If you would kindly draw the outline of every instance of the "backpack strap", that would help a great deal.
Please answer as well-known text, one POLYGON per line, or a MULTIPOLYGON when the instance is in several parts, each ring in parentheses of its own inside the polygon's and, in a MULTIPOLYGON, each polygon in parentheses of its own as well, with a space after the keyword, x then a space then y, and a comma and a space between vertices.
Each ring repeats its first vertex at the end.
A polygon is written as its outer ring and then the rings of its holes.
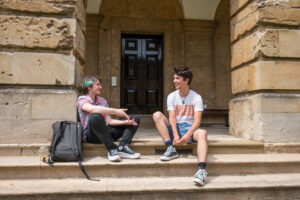
POLYGON ((100 179, 94 179, 90 178, 86 171, 85 170, 80 160, 81 159, 78 159, 78 163, 81 170, 87 179, 93 181, 100 181, 100 179))

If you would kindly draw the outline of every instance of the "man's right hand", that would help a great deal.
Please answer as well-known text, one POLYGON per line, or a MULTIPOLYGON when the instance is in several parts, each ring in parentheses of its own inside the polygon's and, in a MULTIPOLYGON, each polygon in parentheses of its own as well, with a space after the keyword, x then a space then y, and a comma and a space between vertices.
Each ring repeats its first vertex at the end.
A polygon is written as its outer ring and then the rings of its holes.
POLYGON ((180 140, 179 136, 174 136, 173 143, 173 145, 180 145, 180 140))
POLYGON ((125 111, 127 111, 127 109, 115 109, 115 115, 119 117, 124 117, 128 119, 129 121, 130 119, 128 115, 127 115, 125 111))

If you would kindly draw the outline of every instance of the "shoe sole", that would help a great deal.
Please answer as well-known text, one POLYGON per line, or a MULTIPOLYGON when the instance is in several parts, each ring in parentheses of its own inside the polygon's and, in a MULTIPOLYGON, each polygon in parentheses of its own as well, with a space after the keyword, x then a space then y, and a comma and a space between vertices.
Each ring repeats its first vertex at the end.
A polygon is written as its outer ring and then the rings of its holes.
POLYGON ((112 157, 108 156, 108 160, 112 162, 117 162, 121 161, 121 157, 120 156, 116 156, 112 157))
POLYGON ((119 156, 122 158, 133 159, 137 159, 141 157, 141 154, 136 154, 138 153, 131 155, 132 154, 127 154, 122 152, 118 152, 119 156))
POLYGON ((179 156, 178 154, 170 157, 161 157, 160 160, 163 161, 169 161, 180 157, 179 156))
POLYGON ((200 180, 201 179, 194 178, 193 181, 197 184, 203 186, 205 183, 200 180))

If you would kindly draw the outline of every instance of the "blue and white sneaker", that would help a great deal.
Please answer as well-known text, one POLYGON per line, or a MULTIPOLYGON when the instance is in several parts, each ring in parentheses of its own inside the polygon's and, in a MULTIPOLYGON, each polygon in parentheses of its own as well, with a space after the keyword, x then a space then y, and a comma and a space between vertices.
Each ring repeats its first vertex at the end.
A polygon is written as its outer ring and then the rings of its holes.
POLYGON ((194 182, 198 184, 203 186, 205 183, 206 176, 208 175, 205 169, 198 169, 198 170, 194 176, 194 182))
POLYGON ((163 155, 160 159, 162 160, 160 161, 169 161, 175 159, 179 157, 179 155, 176 150, 174 146, 172 145, 170 145, 167 149, 163 155))

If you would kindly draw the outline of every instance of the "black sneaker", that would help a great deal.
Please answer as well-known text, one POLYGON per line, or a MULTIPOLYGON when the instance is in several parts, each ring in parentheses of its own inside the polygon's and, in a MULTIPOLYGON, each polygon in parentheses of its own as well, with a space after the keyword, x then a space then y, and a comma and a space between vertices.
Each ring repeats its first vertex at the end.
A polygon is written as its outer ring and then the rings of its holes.
POLYGON ((118 149, 118 153, 121 158, 125 158, 134 159, 140 158, 141 154, 139 153, 135 153, 137 152, 132 151, 128 145, 124 145, 126 146, 119 146, 118 149))
POLYGON ((119 155, 118 154, 118 150, 116 149, 111 149, 113 150, 109 150, 108 155, 108 160, 114 162, 120 161, 121 159, 119 155))
POLYGON ((175 159, 179 157, 179 155, 176 150, 174 146, 172 145, 170 145, 167 149, 166 151, 160 159, 162 160, 160 161, 169 161, 175 159))

